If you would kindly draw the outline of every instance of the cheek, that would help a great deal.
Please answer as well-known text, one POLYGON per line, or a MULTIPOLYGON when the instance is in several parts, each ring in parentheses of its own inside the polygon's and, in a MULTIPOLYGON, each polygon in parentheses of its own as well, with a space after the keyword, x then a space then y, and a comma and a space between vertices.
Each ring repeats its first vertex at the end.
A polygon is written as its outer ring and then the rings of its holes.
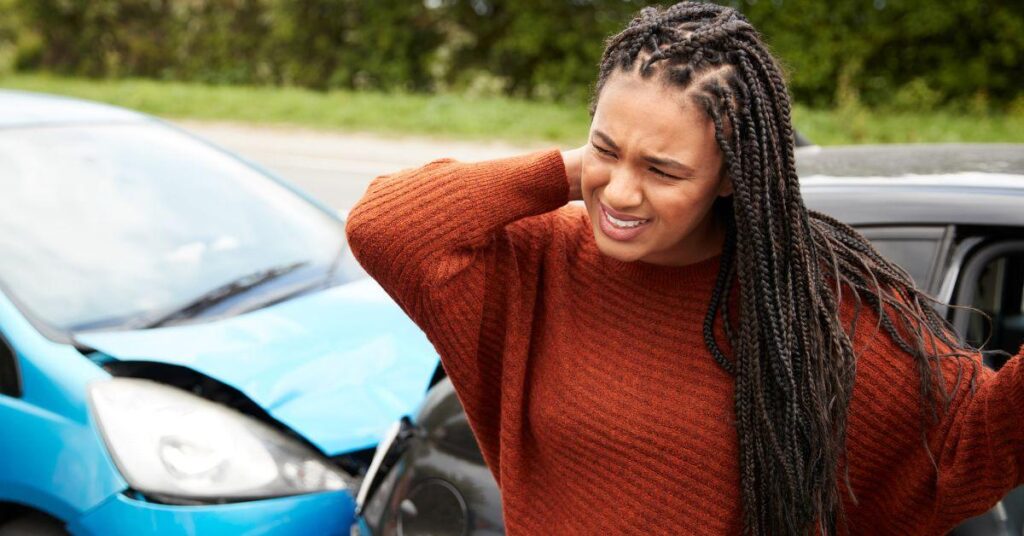
POLYGON ((606 164, 590 154, 586 154, 582 160, 581 177, 581 187, 584 192, 590 192, 602 185, 607 183, 609 171, 606 164))
POLYGON ((585 155, 582 163, 581 174, 581 193, 586 209, 591 213, 592 217, 596 214, 597 209, 593 202, 593 197, 596 191, 607 185, 610 179, 610 170, 609 165, 595 157, 589 155, 585 155))
POLYGON ((665 224, 672 227, 691 227, 701 220, 704 215, 708 212, 716 197, 713 192, 704 188, 698 188, 692 184, 682 184, 680 185, 667 185, 652 193, 652 200, 657 198, 657 212, 665 224))

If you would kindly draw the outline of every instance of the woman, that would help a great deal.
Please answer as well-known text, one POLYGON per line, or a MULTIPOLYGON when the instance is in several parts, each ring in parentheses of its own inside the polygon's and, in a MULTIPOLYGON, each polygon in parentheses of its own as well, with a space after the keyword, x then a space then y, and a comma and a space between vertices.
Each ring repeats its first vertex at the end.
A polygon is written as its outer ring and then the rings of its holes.
POLYGON ((803 207, 794 165, 790 102, 777 65, 751 25, 733 9, 686 1, 664 10, 647 8, 606 45, 594 96, 589 142, 575 151, 552 150, 471 165, 446 159, 375 180, 349 217, 349 238, 356 257, 422 328, 437 349, 466 411, 487 463, 500 484, 509 534, 708 533, 792 534, 796 533, 937 534, 986 509, 1024 479, 1024 364, 1018 355, 997 374, 981 367, 978 354, 960 343, 903 271, 880 256, 851 228, 803 207))

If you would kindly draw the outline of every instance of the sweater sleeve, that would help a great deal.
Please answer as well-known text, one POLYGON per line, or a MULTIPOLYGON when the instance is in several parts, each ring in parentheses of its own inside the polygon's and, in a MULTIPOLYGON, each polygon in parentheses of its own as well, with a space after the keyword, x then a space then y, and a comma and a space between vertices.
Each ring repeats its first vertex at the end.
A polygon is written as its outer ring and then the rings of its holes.
POLYGON ((536 291, 537 265, 554 228, 555 210, 567 204, 569 189, 561 152, 553 149, 508 158, 476 163, 463 163, 449 159, 436 160, 422 167, 376 178, 350 213, 345 231, 355 257, 425 333, 438 352, 478 435, 486 432, 479 427, 499 426, 502 355, 508 352, 504 343, 507 329, 528 329, 530 295, 536 291))
MULTIPOLYGON (((852 500, 844 490, 843 499, 850 515, 851 534, 944 534, 966 519, 984 513, 1016 486, 1024 483, 1024 347, 997 372, 984 367, 981 353, 975 352, 958 357, 943 357, 929 366, 939 370, 950 403, 945 411, 937 385, 933 385, 937 420, 932 421, 928 401, 921 395, 920 372, 917 360, 884 331, 874 310, 866 304, 860 308, 845 285, 841 316, 848 325, 856 317, 855 335, 851 341, 857 356, 856 379, 848 415, 847 451, 850 483, 857 497, 852 500), (925 423, 923 411, 929 416, 925 423)), ((948 346, 929 338, 926 343, 934 342, 937 353, 951 353, 948 346)), ((892 319, 898 311, 887 306, 892 319)), ((899 329, 909 338, 909 327, 899 329)))
MULTIPOLYGON (((938 467, 935 512, 932 533, 944 533, 962 521, 986 511, 1012 489, 1024 483, 1024 345, 1019 352, 997 372, 981 366, 974 394, 970 394, 965 381, 945 418, 939 438, 941 447, 936 453, 938 467)), ((973 357, 980 367, 981 355, 973 357)), ((956 377, 950 369, 946 377, 956 377)), ((965 380, 970 376, 965 372, 965 380)))
POLYGON ((418 290, 424 285, 438 286, 451 279, 473 262, 475 256, 509 224, 520 219, 551 211, 568 203, 568 185, 561 153, 555 149, 520 156, 477 163, 461 163, 451 159, 439 159, 417 168, 379 177, 372 181, 363 197, 350 212, 346 230, 353 253, 369 273, 404 302, 419 295, 418 290))

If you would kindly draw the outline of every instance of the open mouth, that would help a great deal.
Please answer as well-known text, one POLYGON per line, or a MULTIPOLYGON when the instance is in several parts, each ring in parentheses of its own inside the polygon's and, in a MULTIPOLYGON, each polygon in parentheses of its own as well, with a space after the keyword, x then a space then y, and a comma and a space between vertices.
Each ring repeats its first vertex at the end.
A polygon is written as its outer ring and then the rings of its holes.
POLYGON ((606 212, 605 211, 605 215, 610 222, 617 227, 624 228, 631 228, 636 227, 645 223, 650 220, 621 220, 617 218, 606 212))
POLYGON ((628 240, 639 234, 650 223, 651 219, 625 219, 611 215, 603 204, 600 204, 600 226, 605 235, 616 240, 628 240))

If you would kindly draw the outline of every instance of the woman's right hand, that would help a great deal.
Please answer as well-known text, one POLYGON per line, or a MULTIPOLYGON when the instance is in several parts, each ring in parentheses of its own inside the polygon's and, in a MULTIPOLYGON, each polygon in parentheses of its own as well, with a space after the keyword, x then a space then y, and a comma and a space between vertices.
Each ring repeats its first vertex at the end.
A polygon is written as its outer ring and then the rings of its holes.
POLYGON ((582 200, 581 183, 582 167, 582 163, 585 153, 589 147, 589 144, 572 150, 562 151, 562 155, 569 186, 569 201, 582 200))

